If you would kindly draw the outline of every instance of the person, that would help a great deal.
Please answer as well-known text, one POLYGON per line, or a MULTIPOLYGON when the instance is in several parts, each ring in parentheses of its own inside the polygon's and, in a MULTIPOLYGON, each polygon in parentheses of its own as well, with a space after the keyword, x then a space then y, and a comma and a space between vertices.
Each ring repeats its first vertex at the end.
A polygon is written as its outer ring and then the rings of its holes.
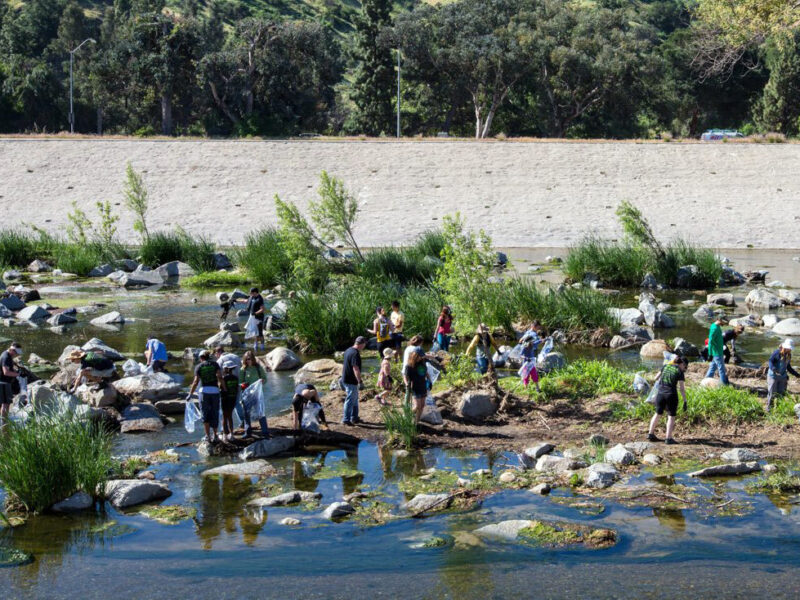
POLYGON ((524 386, 527 387, 532 380, 534 382, 537 392, 541 391, 539 384, 539 377, 536 365, 537 361, 537 350, 539 338, 528 337, 524 343, 521 353, 521 358, 523 362, 522 366, 519 372, 524 386))
POLYGON ((17 383, 20 372, 14 360, 16 357, 21 357, 23 353, 21 345, 16 342, 12 342, 7 349, 0 356, 0 423, 8 418, 10 407, 13 400, 14 394, 15 383, 17 383))
POLYGON ((480 323, 476 331, 476 334, 469 345, 465 353, 467 356, 471 355, 473 349, 475 349, 477 366, 480 374, 485 374, 490 368, 494 366, 491 360, 492 351, 492 347, 499 353, 499 347, 495 341, 488 328, 484 323, 480 323))
POLYGON ((199 398, 205 433, 204 439, 209 442, 215 442, 219 425, 220 399, 220 391, 224 386, 220 365, 212 359, 209 350, 204 350, 199 354, 200 362, 195 369, 194 378, 186 399, 189 402, 199 385, 199 398))
POLYGON ((718 370, 721 383, 728 386, 729 383, 724 362, 724 346, 722 329, 722 325, 726 322, 723 316, 719 316, 710 327, 709 334, 708 351, 710 362, 711 363, 705 377, 712 378, 718 370))
POLYGON ((440 349, 448 353, 451 339, 453 317, 449 306, 445 305, 442 309, 437 321, 435 335, 435 339, 440 349))
POLYGON ((230 364, 233 368, 233 374, 238 377, 239 375, 242 364, 242 359, 236 354, 229 352, 225 352, 224 346, 218 345, 213 348, 212 353, 215 361, 221 365, 224 363, 230 364))
POLYGON ((321 403, 318 392, 313 384, 304 383, 296 385, 292 401, 293 425, 295 430, 299 432, 301 424, 303 411, 308 404, 314 404, 319 405, 317 416, 322 425, 326 428, 329 428, 325 416, 324 411, 321 407, 321 403))
POLYGON ((115 372, 115 368, 114 364, 110 359, 95 352, 79 350, 75 350, 70 353, 70 358, 71 362, 81 364, 71 390, 74 394, 84 378, 88 381, 102 381, 113 376, 115 372))
POLYGON ((165 366, 168 360, 168 353, 165 345, 152 334, 148 336, 148 338, 144 354, 146 361, 146 365, 152 367, 153 372, 165 372, 165 366))
POLYGON ((426 362, 423 352, 421 350, 417 350, 410 355, 408 363, 403 372, 403 376, 407 389, 410 389, 413 397, 413 407, 415 414, 415 422, 419 423, 421 417, 424 409, 428 388, 428 376, 426 362))
MULTIPOLYGON (((726 330, 723 332, 724 356, 724 363, 728 364, 732 356, 736 356, 736 350, 735 343, 737 338, 743 333, 744 329, 743 325, 737 325, 732 329, 726 330)), ((708 339, 706 339, 704 348, 699 352, 704 361, 709 361, 708 344, 708 339)))
POLYGON ((248 314, 256 319, 258 330, 258 334, 253 345, 253 351, 265 350, 264 337, 265 302, 263 297, 257 287, 252 287, 245 308, 248 312, 248 314))
POLYGON ((391 320, 386 316, 385 309, 381 306, 376 307, 376 317, 373 322, 372 329, 367 329, 368 332, 376 336, 377 340, 378 351, 381 355, 386 348, 391 348, 395 345, 392 338, 393 326, 391 320))
POLYGON ((223 386, 221 390, 222 428, 223 433, 221 437, 222 441, 231 441, 233 437, 233 411, 237 403, 239 392, 239 378, 233 373, 234 367, 231 363, 223 363, 222 368, 222 372, 223 386))
MULTIPOLYGON (((248 350, 243 356, 241 369, 238 374, 240 386, 244 389, 259 381, 263 384, 266 378, 266 374, 263 368, 257 361, 253 351, 248 350)), ((244 430, 243 437, 248 437, 252 436, 252 430, 250 414, 250 407, 243 402, 239 402, 236 407, 237 413, 244 425, 244 430)), ((262 436, 269 437, 268 425, 266 416, 261 416, 259 422, 262 436)))
POLYGON ((345 388, 346 396, 344 407, 342 424, 347 425, 352 425, 362 422, 359 418, 359 387, 363 386, 361 370, 361 357, 360 353, 364 348, 366 344, 366 340, 363 336, 359 336, 354 340, 354 345, 346 350, 343 355, 342 378, 342 382, 345 388))
POLYGON ((661 415, 667 410, 666 444, 676 444, 673 435, 679 399, 678 390, 683 398, 683 411, 687 411, 687 402, 684 382, 685 378, 684 374, 689 365, 686 357, 679 356, 669 363, 663 366, 654 385, 659 385, 655 400, 656 411, 650 422, 648 436, 648 440, 652 442, 660 441, 655 435, 655 430, 661 415))
POLYGON ((386 398, 391 391, 393 383, 391 373, 391 360, 396 354, 392 348, 386 348, 383 352, 383 356, 378 377, 378 388, 382 391, 376 395, 375 399, 383 406, 387 406, 386 398))
POLYGON ((400 305, 398 299, 391 302, 391 310, 390 319, 394 328, 391 334, 395 352, 394 355, 396 363, 400 359, 402 344, 405 338, 403 334, 405 318, 404 313, 400 311, 400 305))
POLYGON ((768 362, 767 389, 767 399, 766 412, 772 411, 773 399, 777 396, 782 396, 786 391, 788 383, 788 375, 789 373, 796 377, 800 377, 800 375, 790 364, 793 347, 793 340, 787 338, 771 355, 768 362))
POLYGON ((520 338, 519 343, 523 344, 530 340, 534 342, 535 351, 541 343, 542 327, 538 320, 534 320, 529 327, 520 338))
MULTIPOLYGON (((404 372, 412 353, 416 352, 417 350, 422 351, 423 338, 419 335, 414 335, 410 340, 403 353, 401 372, 404 372)), ((411 398, 411 388, 407 386, 405 392, 405 402, 410 404, 411 398)))

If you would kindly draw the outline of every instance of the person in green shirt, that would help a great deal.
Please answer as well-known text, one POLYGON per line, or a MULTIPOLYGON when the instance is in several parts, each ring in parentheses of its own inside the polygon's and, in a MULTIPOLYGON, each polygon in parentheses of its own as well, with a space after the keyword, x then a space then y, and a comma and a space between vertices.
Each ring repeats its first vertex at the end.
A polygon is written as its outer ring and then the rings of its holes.
MULTIPOLYGON (((239 372, 239 381, 242 389, 245 389, 255 382, 259 381, 264 382, 266 378, 266 374, 264 369, 257 361, 254 352, 248 350, 243 356, 242 361, 242 366, 239 372)), ((244 432, 243 437, 250 437, 253 435, 250 417, 250 406, 245 406, 243 402, 239 402, 236 406, 237 413, 244 426, 244 432)), ((264 416, 259 418, 259 423, 263 437, 269 437, 267 418, 264 416)))
POLYGON ((656 412, 651 419, 648 434, 648 440, 652 442, 660 441, 655 435, 655 429, 662 414, 668 412, 665 444, 675 444, 673 433, 679 402, 678 391, 682 397, 684 414, 687 410, 687 401, 684 383, 685 379, 685 372, 688 366, 688 360, 684 357, 678 357, 663 367, 653 386, 658 386, 655 401, 656 412))
POLYGON ((725 317, 719 316, 711 326, 709 332, 708 350, 710 365, 705 377, 708 378, 713 378, 716 372, 719 372, 720 381, 724 385, 729 385, 724 360, 724 344, 722 327, 726 322, 725 317))

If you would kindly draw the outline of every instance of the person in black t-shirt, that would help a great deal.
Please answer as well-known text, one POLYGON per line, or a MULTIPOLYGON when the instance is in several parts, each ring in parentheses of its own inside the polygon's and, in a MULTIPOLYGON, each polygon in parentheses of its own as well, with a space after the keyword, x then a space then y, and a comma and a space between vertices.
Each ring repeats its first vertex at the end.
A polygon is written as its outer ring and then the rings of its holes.
POLYGON ((345 388, 346 396, 344 407, 342 424, 347 425, 351 425, 359 423, 358 397, 359 387, 362 386, 361 363, 361 357, 360 352, 366 345, 366 339, 362 336, 358 336, 354 342, 354 345, 346 350, 343 356, 342 377, 342 382, 345 388))
POLYGON ((71 362, 81 364, 72 388, 72 393, 76 392, 82 380, 93 382, 102 382, 112 377, 115 372, 115 367, 113 361, 101 354, 91 351, 75 350, 70 353, 70 358, 71 362))
POLYGON ((22 348, 18 343, 12 342, 8 349, 0 355, 0 421, 7 418, 14 394, 14 384, 17 380, 20 374, 19 370, 14 360, 17 357, 22 355, 22 348))
POLYGON ((205 433, 205 440, 212 442, 216 441, 217 431, 219 424, 220 400, 220 390, 225 388, 219 364, 211 359, 209 350, 204 350, 199 354, 200 362, 195 369, 195 375, 186 400, 189 402, 196 389, 200 386, 199 393, 200 406, 202 414, 205 433))
POLYGON ((661 416, 666 410, 668 414, 665 444, 675 444, 673 433, 679 400, 678 395, 679 390, 683 398, 683 409, 685 413, 687 409, 686 394, 684 384, 685 377, 684 373, 688 367, 688 360, 684 357, 679 357, 663 367, 654 385, 658 385, 658 389, 655 401, 656 413, 651 420, 648 435, 649 441, 659 441, 655 434, 655 429, 661 416))
POLYGON ((254 343, 253 348, 254 352, 265 349, 264 340, 265 305, 265 302, 257 287, 250 288, 250 296, 244 309, 248 311, 248 314, 256 319, 258 327, 258 335, 254 343))

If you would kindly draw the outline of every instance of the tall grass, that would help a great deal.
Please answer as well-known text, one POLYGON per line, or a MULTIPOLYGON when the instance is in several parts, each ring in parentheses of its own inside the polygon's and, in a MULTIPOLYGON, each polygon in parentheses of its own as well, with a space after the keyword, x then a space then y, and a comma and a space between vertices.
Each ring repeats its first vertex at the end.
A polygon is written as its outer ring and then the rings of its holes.
POLYGON ((403 285, 414 284, 429 284, 435 276, 440 263, 421 253, 414 247, 403 248, 391 247, 385 247, 372 250, 365 254, 364 259, 356 268, 356 273, 367 280, 374 281, 393 281, 403 285))
POLYGON ((418 432, 415 414, 409 403, 404 403, 399 407, 390 406, 382 408, 381 415, 387 434, 388 442, 398 444, 411 449, 415 444, 418 436, 418 432))
POLYGON ((213 255, 215 251, 215 244, 203 238, 194 238, 182 230, 175 231, 162 231, 153 233, 145 239, 139 250, 139 258, 142 264, 154 268, 166 263, 174 261, 181 261, 187 263, 197 272, 205 272, 214 270, 214 262, 213 255))
POLYGON ((264 287, 287 283, 292 276, 293 268, 292 262, 284 246, 279 231, 275 228, 269 227, 249 233, 246 237, 244 246, 236 250, 233 257, 235 262, 250 273, 255 281, 264 287))
POLYGON ((3 440, 0 446, 0 481, 9 495, 9 502, 19 501, 29 512, 41 512, 57 502, 81 490, 93 497, 97 496, 97 490, 105 481, 112 464, 110 435, 96 425, 72 415, 52 417, 38 415, 30 418, 25 424, 7 423, 3 432, 3 440))
POLYGON ((34 260, 38 257, 39 246, 36 238, 29 233, 13 229, 0 230, 0 264, 12 267, 24 267, 34 260))
POLYGON ((419 235, 413 246, 420 255, 439 259, 446 244, 446 240, 443 232, 437 228, 425 231, 419 235))
POLYGON ((650 254, 642 248, 635 247, 627 243, 616 243, 593 236, 587 236, 570 248, 563 266, 564 273, 571 279, 579 282, 583 280, 585 275, 591 273, 595 275, 606 285, 621 286, 638 286, 641 282, 650 267, 650 254))

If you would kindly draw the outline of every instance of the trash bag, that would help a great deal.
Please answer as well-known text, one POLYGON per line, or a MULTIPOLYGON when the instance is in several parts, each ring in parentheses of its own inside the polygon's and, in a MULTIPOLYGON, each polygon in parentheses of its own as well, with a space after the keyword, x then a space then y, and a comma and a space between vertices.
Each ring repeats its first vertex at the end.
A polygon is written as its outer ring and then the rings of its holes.
POLYGON ((510 359, 520 361, 522 360, 522 351, 524 347, 524 344, 520 343, 516 345, 510 350, 502 355, 502 359, 506 361, 510 359))
POLYGON ((636 393, 640 395, 645 395, 649 393, 650 389, 650 385, 644 377, 638 373, 634 376, 633 388, 636 393))
POLYGON ((435 407, 436 405, 435 401, 430 393, 428 393, 426 397, 425 405, 427 406, 431 406, 435 407))
POLYGON ((548 337, 545 341, 544 345, 537 358, 537 363, 543 364, 548 354, 552 351, 554 344, 552 337, 548 337))
POLYGON ((678 355, 665 350, 663 353, 664 360, 664 364, 667 364, 671 362, 676 359, 678 355))
POLYGON ((254 315, 250 315, 250 316, 245 326, 245 330, 244 339, 250 339, 257 338, 259 333, 258 330, 258 321, 254 315))
POLYGON ((322 408, 320 405, 315 402, 310 402, 305 405, 302 415, 301 425, 301 429, 315 433, 320 433, 320 424, 318 419, 318 415, 322 408))
POLYGON ((261 380, 255 382, 242 391, 240 398, 241 403, 253 421, 266 416, 266 411, 263 390, 263 385, 261 380))
POLYGON ((648 395, 645 400, 645 402, 651 404, 655 405, 657 393, 658 391, 658 386, 654 385, 650 391, 648 395))
POLYGON ((441 349, 438 343, 434 342, 431 347, 430 351, 428 351, 432 354, 437 354, 441 349))
POLYGON ((184 418, 184 428, 189 433, 193 433, 195 430, 195 426, 197 421, 202 419, 202 415, 197 404, 191 400, 187 400, 186 402, 184 418))
POLYGON ((141 374, 141 369, 140 364, 136 361, 132 359, 127 359, 122 366, 123 371, 126 377, 132 377, 141 374))
POLYGON ((523 363, 522 367, 519 369, 518 374, 523 381, 528 377, 531 372, 536 366, 534 361, 530 360, 523 363))
POLYGON ((439 370, 429 363, 426 365, 428 377, 430 381, 431 385, 435 384, 440 374, 439 370))

